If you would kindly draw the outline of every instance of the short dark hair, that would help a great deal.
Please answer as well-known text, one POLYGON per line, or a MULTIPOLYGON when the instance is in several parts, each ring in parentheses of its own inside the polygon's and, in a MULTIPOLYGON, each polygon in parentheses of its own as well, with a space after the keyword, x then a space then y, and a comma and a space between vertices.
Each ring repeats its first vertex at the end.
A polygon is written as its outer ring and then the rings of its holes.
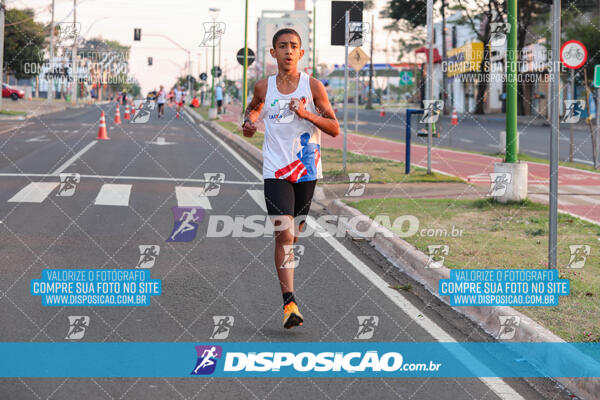
POLYGON ((293 34, 297 36, 299 40, 300 44, 301 47, 302 45, 301 38, 297 31, 293 29, 289 28, 285 28, 281 29, 275 33, 272 40, 272 45, 274 49, 277 41, 280 36, 284 34, 293 34))

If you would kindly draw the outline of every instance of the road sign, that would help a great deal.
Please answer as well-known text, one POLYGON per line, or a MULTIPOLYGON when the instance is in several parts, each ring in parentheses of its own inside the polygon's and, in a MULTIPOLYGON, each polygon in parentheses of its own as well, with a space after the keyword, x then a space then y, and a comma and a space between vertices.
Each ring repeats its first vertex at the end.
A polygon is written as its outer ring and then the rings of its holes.
POLYGON ((369 62, 369 57, 361 48, 357 47, 349 54, 349 66, 358 72, 369 62))
POLYGON ((570 69, 577 69, 583 66, 587 60, 587 50, 584 45, 580 42, 576 40, 570 40, 563 44, 560 50, 560 59, 563 64, 566 67, 570 69))
POLYGON ((141 28, 134 28, 134 41, 140 41, 141 39, 141 28))
POLYGON ((599 65, 595 65, 594 70, 594 74, 593 83, 594 87, 599 88, 600 88, 600 63, 599 65))
POLYGON ((218 77, 217 78, 221 76, 222 72, 221 68, 219 66, 215 66, 211 69, 211 73, 214 77, 218 77))
POLYGON ((399 75, 400 81, 400 85, 412 85, 413 83, 413 76, 412 71, 400 71, 399 75))
POLYGON ((331 45, 336 46, 345 46, 345 13, 348 9, 350 16, 350 22, 353 23, 355 22, 362 23, 363 7, 363 1, 331 1, 331 45))
POLYGON ((199 75, 200 80, 205 81, 206 81, 207 78, 207 74, 204 72, 199 75))
MULTIPOLYGON (((236 57, 239 64, 243 66, 244 64, 244 48, 241 48, 238 52, 236 57)), ((248 66, 249 66, 254 62, 255 58, 255 54, 249 47, 248 50, 248 54, 247 58, 248 66)))

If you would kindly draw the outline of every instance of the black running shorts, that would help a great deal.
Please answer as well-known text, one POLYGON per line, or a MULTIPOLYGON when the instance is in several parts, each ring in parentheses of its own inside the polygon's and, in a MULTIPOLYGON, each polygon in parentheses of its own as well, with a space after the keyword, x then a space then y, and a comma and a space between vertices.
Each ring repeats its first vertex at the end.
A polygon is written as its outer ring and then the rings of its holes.
POLYGON ((264 179, 264 192, 268 215, 289 215, 295 217, 308 214, 317 180, 293 183, 283 179, 264 179))

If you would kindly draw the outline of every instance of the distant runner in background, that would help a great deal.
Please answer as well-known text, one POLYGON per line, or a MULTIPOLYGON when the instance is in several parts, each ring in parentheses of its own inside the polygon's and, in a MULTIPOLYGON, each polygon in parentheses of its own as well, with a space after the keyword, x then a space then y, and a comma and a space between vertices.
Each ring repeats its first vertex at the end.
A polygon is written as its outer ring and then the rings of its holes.
POLYGON ((158 107, 158 118, 164 117, 164 107, 166 100, 167 93, 166 92, 163 85, 160 85, 160 89, 157 94, 156 98, 156 102, 158 107))

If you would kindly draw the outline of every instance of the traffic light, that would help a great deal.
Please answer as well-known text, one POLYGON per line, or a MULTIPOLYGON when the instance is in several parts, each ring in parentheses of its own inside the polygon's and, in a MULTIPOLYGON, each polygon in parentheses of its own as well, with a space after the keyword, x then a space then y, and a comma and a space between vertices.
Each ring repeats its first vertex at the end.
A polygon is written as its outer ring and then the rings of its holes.
POLYGON ((141 28, 134 28, 134 41, 140 41, 141 39, 141 28))
POLYGON ((148 60, 148 65, 151 66, 152 66, 153 62, 153 57, 148 57, 147 62, 148 60))

